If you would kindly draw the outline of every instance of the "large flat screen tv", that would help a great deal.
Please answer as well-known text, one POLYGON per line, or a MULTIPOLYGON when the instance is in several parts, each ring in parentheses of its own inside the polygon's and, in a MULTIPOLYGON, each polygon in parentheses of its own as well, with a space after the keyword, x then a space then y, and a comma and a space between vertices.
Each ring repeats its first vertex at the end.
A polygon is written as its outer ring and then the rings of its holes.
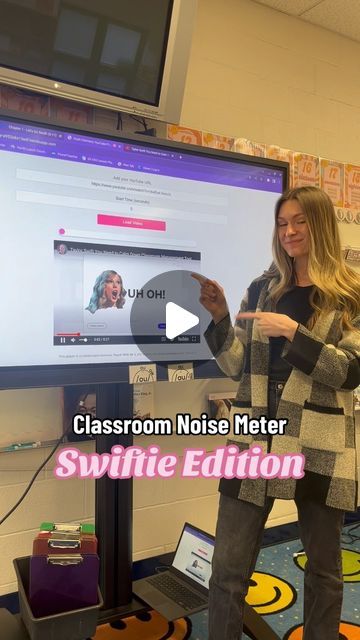
MULTIPOLYGON (((169 272, 199 272, 223 284, 232 316, 236 312, 241 298, 250 281, 270 265, 274 205, 287 183, 287 165, 274 161, 158 140, 102 134, 0 115, 0 225, 2 238, 0 260, 2 278, 0 388, 11 388, 107 382, 128 379, 128 365, 149 361, 134 341, 131 313, 145 282, 169 272), (97 308, 93 295, 100 276, 104 275, 115 304, 110 308, 97 308), (124 298, 120 293, 117 273, 121 274, 124 298)), ((165 340, 165 303, 172 300, 170 290, 164 299, 150 299, 142 326, 148 342, 153 343, 153 360, 162 364, 187 361, 204 362, 210 358, 202 335, 206 327, 201 323, 193 330, 191 350, 183 340, 165 340)), ((100 295, 105 295, 102 281, 100 295)))
POLYGON ((0 0, 0 81, 28 89, 119 111, 126 111, 170 122, 179 122, 196 10, 197 0, 48 0, 41 2, 33 0, 0 0))

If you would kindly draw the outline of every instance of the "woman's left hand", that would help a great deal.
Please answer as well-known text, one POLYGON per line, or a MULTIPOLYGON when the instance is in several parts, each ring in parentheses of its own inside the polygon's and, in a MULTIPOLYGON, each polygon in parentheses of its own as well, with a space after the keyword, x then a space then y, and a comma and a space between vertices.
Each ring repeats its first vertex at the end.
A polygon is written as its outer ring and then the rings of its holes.
POLYGON ((279 337, 284 336, 290 341, 292 341, 298 327, 298 323, 286 315, 272 312, 244 312, 238 314, 235 319, 240 320, 240 319, 249 320, 256 319, 258 328, 261 334, 268 337, 279 337))

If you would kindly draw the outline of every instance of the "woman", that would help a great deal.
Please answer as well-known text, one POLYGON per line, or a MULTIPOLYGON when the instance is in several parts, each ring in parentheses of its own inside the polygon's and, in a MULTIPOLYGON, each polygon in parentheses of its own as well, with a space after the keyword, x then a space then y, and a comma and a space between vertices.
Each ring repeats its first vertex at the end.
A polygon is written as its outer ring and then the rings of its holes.
POLYGON ((120 309, 124 306, 126 292, 123 286, 122 278, 116 271, 110 270, 105 270, 97 278, 94 285, 92 295, 90 299, 88 307, 85 308, 94 314, 99 309, 115 307, 120 309))
POLYGON ((304 640, 338 640, 342 598, 342 577, 340 540, 344 510, 356 510, 356 467, 355 432, 352 391, 360 382, 360 276, 344 264, 334 209, 328 195, 315 187, 301 187, 284 193, 276 205, 273 244, 274 261, 271 268, 249 286, 233 329, 223 291, 215 281, 201 279, 201 302, 212 315, 213 321, 205 334, 209 345, 221 368, 240 382, 233 412, 251 413, 251 417, 288 418, 285 435, 269 436, 243 436, 232 438, 243 451, 255 440, 266 450, 278 454, 301 452, 305 457, 305 476, 300 480, 289 479, 255 480, 221 479, 220 500, 209 602, 209 640, 237 640, 241 639, 244 601, 260 547, 264 526, 275 498, 294 499, 297 505, 301 540, 308 559, 304 579, 304 640))

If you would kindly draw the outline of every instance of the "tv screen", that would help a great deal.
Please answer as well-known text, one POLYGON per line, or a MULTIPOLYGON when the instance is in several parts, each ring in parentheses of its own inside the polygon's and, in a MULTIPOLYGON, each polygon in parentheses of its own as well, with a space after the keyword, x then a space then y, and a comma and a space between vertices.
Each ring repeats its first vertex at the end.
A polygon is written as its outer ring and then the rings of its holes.
POLYGON ((139 113, 173 122, 179 120, 197 0, 72 0, 50 0, 46 2, 31 0, 0 0, 0 81, 114 109, 139 113))
POLYGON ((209 320, 208 314, 200 315, 200 323, 173 341, 166 338, 166 304, 171 301, 187 310, 190 296, 198 302, 199 284, 186 275, 196 271, 216 280, 224 287, 231 314, 235 314, 244 291, 252 279, 270 265, 274 205, 286 184, 287 165, 268 160, 160 141, 100 135, 96 133, 2 117, 0 121, 1 228, 3 240, 0 261, 3 278, 0 387, 43 386, 128 379, 127 365, 151 361, 166 363, 193 361, 204 362, 211 358, 202 335, 209 320))

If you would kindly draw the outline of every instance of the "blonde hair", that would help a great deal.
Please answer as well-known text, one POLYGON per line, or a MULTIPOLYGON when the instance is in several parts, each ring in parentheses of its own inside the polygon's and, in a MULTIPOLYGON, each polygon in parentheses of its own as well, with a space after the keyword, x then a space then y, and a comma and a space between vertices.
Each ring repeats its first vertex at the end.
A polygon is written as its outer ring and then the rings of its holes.
POLYGON ((290 189, 281 196, 275 207, 275 227, 273 237, 273 255, 274 263, 266 273, 269 277, 277 275, 278 281, 271 290, 271 297, 275 303, 290 288, 296 283, 296 276, 293 259, 286 252, 281 245, 278 234, 277 221, 281 206, 287 201, 297 200, 306 219, 309 236, 308 277, 315 286, 310 297, 310 302, 314 312, 307 325, 310 330, 320 316, 336 309, 342 312, 341 324, 343 329, 355 329, 351 321, 360 314, 360 277, 358 273, 346 265, 342 253, 339 231, 332 202, 327 194, 317 187, 304 186, 297 188, 290 189))

